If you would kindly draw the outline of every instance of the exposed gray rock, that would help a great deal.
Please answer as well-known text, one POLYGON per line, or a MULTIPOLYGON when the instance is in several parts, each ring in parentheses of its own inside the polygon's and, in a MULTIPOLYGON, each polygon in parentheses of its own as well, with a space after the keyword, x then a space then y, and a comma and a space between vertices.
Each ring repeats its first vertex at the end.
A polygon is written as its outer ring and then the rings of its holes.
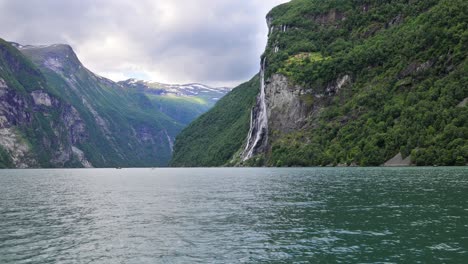
POLYGON ((312 18, 314 22, 320 25, 330 25, 335 24, 340 21, 346 20, 346 17, 344 13, 335 9, 333 9, 325 13, 324 13, 316 15, 312 18))
POLYGON ((48 93, 45 92, 41 90, 36 90, 38 91, 33 91, 31 94, 32 97, 35 105, 40 105, 49 107, 52 106, 52 100, 48 93))
POLYGON ((0 97, 3 97, 8 91, 8 87, 5 81, 1 78, 0 79, 0 97))
POLYGON ((93 168, 93 165, 87 160, 83 151, 78 148, 74 146, 72 146, 72 151, 76 158, 77 158, 84 168, 93 168))
POLYGON ((44 67, 45 66, 53 71, 58 72, 62 71, 63 67, 63 66, 59 59, 51 57, 52 58, 48 58, 44 63, 44 67))
POLYGON ((54 153, 54 155, 51 160, 51 163, 57 166, 62 167, 68 162, 72 159, 72 152, 70 147, 62 144, 61 143, 59 147, 54 153))
POLYGON ((344 75, 336 80, 336 81, 331 83, 327 86, 326 91, 327 95, 332 95, 336 94, 345 86, 351 83, 351 77, 348 75, 344 75))
POLYGON ((57 109, 61 110, 60 118, 56 120, 50 120, 50 124, 54 137, 48 138, 40 138, 43 147, 50 148, 54 139, 56 147, 50 161, 54 166, 62 166, 73 159, 73 154, 70 145, 82 142, 88 137, 88 134, 85 125, 78 112, 75 108, 69 105, 65 105, 49 94, 42 90, 37 90, 30 93, 30 96, 19 93, 14 90, 8 88, 3 79, 0 79, 0 145, 9 152, 14 164, 16 168, 37 167, 38 163, 34 157, 27 141, 22 139, 19 133, 16 133, 16 126, 29 126, 32 121, 32 112, 40 112, 45 116, 50 115, 49 111, 53 109, 57 109))
POLYGON ((401 24, 403 22, 404 18, 402 15, 403 14, 398 14, 398 15, 386 24, 386 26, 387 28, 395 26, 401 24))
POLYGON ((8 122, 7 118, 5 116, 1 115, 0 116, 0 128, 5 127, 7 126, 8 122))
POLYGON ((85 98, 82 98, 82 101, 84 105, 92 114, 96 122, 101 129, 104 133, 109 140, 109 135, 111 134, 108 123, 105 119, 104 120, 85 98))
POLYGON ((84 121, 81 118, 78 111, 71 105, 64 106, 62 113, 61 118, 63 122, 67 129, 72 144, 76 144, 84 141, 88 136, 84 121))
POLYGON ((414 62, 409 65, 401 72, 400 71, 399 77, 402 78, 415 74, 421 73, 429 69, 433 66, 434 62, 432 60, 428 60, 428 61, 421 63, 418 62, 414 62))
POLYGON ((269 125, 272 131, 287 133, 300 129, 307 125, 311 117, 318 114, 328 98, 337 94, 346 86, 352 83, 350 75, 344 75, 338 78, 334 81, 330 83, 324 88, 319 87, 306 89, 297 85, 291 85, 287 77, 280 74, 274 74, 268 81, 266 85, 266 91, 267 105, 269 120, 269 125))
POLYGON ((301 99, 301 95, 305 94, 306 92, 302 87, 295 85, 294 86, 290 85, 288 80, 284 75, 274 74, 269 80, 267 84, 265 90, 267 101, 267 114, 269 117, 269 125, 272 131, 279 131, 285 133, 287 133, 303 127, 306 123, 308 114, 310 109, 301 99))
POLYGON ((27 143, 14 128, 0 128, 0 145, 9 153, 12 160, 16 168, 26 168, 36 166, 37 162, 31 155, 31 149, 27 143))
POLYGON ((5 81, 3 80, 5 79, 0 78, 0 89, 4 89, 8 88, 8 87, 5 81))
POLYGON ((388 167, 406 166, 410 166, 411 164, 411 157, 409 156, 404 159, 403 158, 401 153, 398 153, 397 155, 383 164, 383 166, 388 167))
POLYGON ((464 107, 468 105, 468 97, 466 98, 457 105, 457 107, 464 107))
POLYGON ((0 128, 6 128, 10 127, 14 125, 30 123, 31 119, 31 114, 27 111, 29 104, 25 98, 14 91, 6 87, 0 88, 0 128))
POLYGON ((431 68, 433 66, 434 62, 432 60, 428 60, 430 61, 427 61, 419 65, 418 66, 416 69, 416 73, 422 72, 427 70, 431 68))

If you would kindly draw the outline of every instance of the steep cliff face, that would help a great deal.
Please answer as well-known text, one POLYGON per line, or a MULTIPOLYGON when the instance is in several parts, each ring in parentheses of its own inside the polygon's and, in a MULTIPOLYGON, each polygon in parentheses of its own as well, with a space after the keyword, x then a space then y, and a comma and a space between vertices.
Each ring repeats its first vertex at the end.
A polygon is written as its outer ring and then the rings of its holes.
MULTIPOLYGON (((53 166, 62 167, 69 163, 75 162, 78 157, 73 153, 72 148, 78 149, 75 145, 79 144, 87 138, 87 134, 85 125, 79 114, 73 106, 60 102, 59 100, 42 90, 37 90, 30 93, 21 93, 9 87, 0 77, 0 145, 9 155, 12 161, 11 165, 20 168, 35 167, 40 166, 38 148, 37 144, 34 147, 27 137, 27 133, 35 134, 34 138, 41 147, 45 147, 41 151, 48 154, 50 164, 53 166), (47 136, 46 131, 33 132, 34 127, 41 121, 50 133, 47 136)), ((88 162, 86 162, 86 167, 93 166, 88 162)), ((86 160, 84 154, 80 160, 86 160)))
POLYGON ((297 85, 291 85, 285 76, 278 74, 274 74, 271 78, 266 86, 266 93, 268 109, 269 122, 272 133, 286 133, 291 132, 297 129, 301 129, 306 123, 309 111, 310 105, 308 105, 306 101, 309 95, 305 89, 297 85))
POLYGON ((330 102, 334 97, 339 95, 340 90, 351 85, 351 77, 347 75, 340 77, 336 80, 331 82, 325 86, 317 89, 307 89, 299 85, 291 83, 286 76, 279 74, 273 74, 266 85, 266 93, 269 121, 269 126, 271 129, 271 134, 275 135, 289 133, 299 130, 305 129, 309 126, 314 126, 313 121, 319 117, 321 112, 330 102))
POLYGON ((64 45, 38 46, 14 46, 0 39, 0 167, 84 167, 165 166, 170 159, 175 136, 183 126, 160 111, 150 99, 111 81, 96 75, 85 68, 78 59, 70 46, 64 45))
POLYGON ((84 67, 78 59, 69 45, 54 45, 44 47, 27 46, 20 49, 22 53, 34 62, 45 76, 52 93, 61 100, 73 106, 62 115, 64 122, 70 129, 69 138, 73 141, 85 135, 87 140, 78 142, 70 152, 75 154, 84 166, 110 167, 121 166, 165 166, 172 155, 172 143, 183 125, 160 111, 157 105, 144 95, 94 74, 84 67))
MULTIPOLYGON (((361 2, 352 0, 338 1, 331 0, 315 1, 294 0, 275 8, 267 15, 268 43, 263 56, 261 72, 264 76, 256 102, 251 111, 250 132, 246 135, 243 146, 229 158, 224 159, 224 165, 283 166, 352 165, 373 166, 391 162, 393 157, 398 157, 408 165, 408 160, 417 165, 463 165, 468 162, 467 109, 462 102, 468 97, 467 62, 466 14, 462 11, 468 8, 468 2, 460 0, 437 0, 410 2, 402 0, 361 2), (260 114, 263 102, 266 106, 265 115, 260 114), (252 140, 259 134, 260 141, 252 140)), ((192 129, 183 132, 187 138, 198 132, 192 129)), ((197 156, 193 153, 185 156, 197 156)))
POLYGON ((72 146, 85 140, 87 136, 82 119, 72 106, 61 101, 47 92, 47 82, 40 72, 14 48, 4 41, 0 40, 0 126, 0 147, 3 151, 1 164, 5 167, 16 167, 20 168, 35 167, 47 164, 47 166, 63 166, 77 162, 76 157, 72 151, 72 146))
POLYGON ((420 165, 439 164, 444 165, 465 164, 468 160, 466 132, 460 121, 466 119, 466 110, 456 109, 454 103, 468 94, 466 78, 462 77, 466 67, 466 50, 460 49, 466 42, 458 26, 464 16, 452 7, 465 8, 467 4, 461 1, 431 1, 415 4, 408 4, 402 1, 391 1, 387 3, 372 1, 363 6, 347 1, 340 3, 333 1, 292 1, 271 11, 267 18, 270 29, 269 40, 266 51, 268 79, 270 83, 267 87, 267 99, 269 107, 269 123, 271 139, 268 150, 260 157, 266 165, 335 165, 340 164, 379 165, 397 155, 403 156, 407 164, 411 153, 412 163, 420 165), (443 26, 438 22, 441 17, 449 18, 443 26), (446 115, 439 114, 436 109, 446 109, 446 115), (458 132, 449 136, 451 128, 458 132), (431 117, 422 116, 421 111, 428 115, 429 110, 431 117), (447 120, 445 125, 437 120, 447 120), (446 141, 445 145, 437 141, 446 141))
POLYGON ((32 154, 30 146, 24 141, 19 132, 14 126, 18 124, 29 124, 31 121, 31 116, 26 110, 28 106, 27 101, 13 90, 9 88, 4 79, 0 78, 0 147, 6 155, 2 155, 0 163, 4 166, 14 166, 22 168, 25 168, 38 163, 32 154))

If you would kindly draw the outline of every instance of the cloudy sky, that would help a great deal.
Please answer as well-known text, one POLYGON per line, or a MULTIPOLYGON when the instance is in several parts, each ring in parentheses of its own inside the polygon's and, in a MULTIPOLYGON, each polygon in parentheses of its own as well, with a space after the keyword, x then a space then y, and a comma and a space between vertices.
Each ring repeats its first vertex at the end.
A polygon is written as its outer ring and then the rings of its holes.
POLYGON ((288 0, 0 0, 0 38, 25 44, 43 44, 66 43, 71 45, 83 63, 94 72, 117 81, 133 77, 134 78, 173 83, 199 82, 211 85, 222 85, 233 86, 247 80, 259 71, 259 55, 263 52, 266 42, 267 28, 265 22, 265 14, 273 7, 288 0))

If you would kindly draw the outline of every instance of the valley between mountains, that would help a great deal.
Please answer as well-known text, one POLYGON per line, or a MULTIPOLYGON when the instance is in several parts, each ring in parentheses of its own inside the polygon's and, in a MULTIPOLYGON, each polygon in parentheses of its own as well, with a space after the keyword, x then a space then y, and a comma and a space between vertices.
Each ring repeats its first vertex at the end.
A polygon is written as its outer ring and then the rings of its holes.
POLYGON ((201 84, 172 85, 131 79, 117 83, 97 75, 90 71, 81 63, 71 47, 67 45, 33 46, 16 44, 0 40, 0 167, 15 168, 46 167, 140 167, 166 166, 171 158, 175 137, 190 122, 209 109, 231 89, 222 87, 214 88, 201 84))
POLYGON ((396 0, 294 0, 273 8, 266 16, 268 43, 259 61, 259 72, 248 81, 233 89, 221 87, 213 88, 200 84, 174 85, 132 79, 116 83, 93 73, 83 66, 69 45, 39 46, 25 46, 0 40, 0 167, 15 168, 38 167, 144 167, 163 166, 186 167, 251 166, 465 166, 468 161, 468 2, 463 0, 432 0, 418 1, 396 0))

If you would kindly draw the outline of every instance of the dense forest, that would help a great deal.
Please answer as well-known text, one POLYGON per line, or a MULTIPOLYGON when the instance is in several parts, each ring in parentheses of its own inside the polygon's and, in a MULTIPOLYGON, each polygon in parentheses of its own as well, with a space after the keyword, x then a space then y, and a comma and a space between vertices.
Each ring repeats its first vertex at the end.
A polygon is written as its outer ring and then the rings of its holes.
MULTIPOLYGON (((294 0, 275 8, 266 16, 270 31, 267 47, 262 58, 266 58, 267 89, 274 75, 286 76, 290 84, 300 86, 305 91, 300 99, 312 109, 306 125, 291 132, 269 131, 269 150, 248 161, 243 165, 291 166, 344 165, 379 166, 400 152, 403 158, 410 157, 414 165, 465 165, 468 161, 468 110, 466 103, 468 96, 468 64, 467 60, 468 42, 468 2, 461 0, 436 0, 418 1, 396 0, 379 1, 335 0, 294 0), (329 91, 330 84, 345 76, 350 80, 340 91, 329 91)), ((177 138, 174 164, 208 166, 223 164, 228 165, 238 157, 247 136, 245 132, 243 144, 239 142, 239 137, 231 137, 226 133, 235 123, 227 113, 218 114, 219 108, 228 111, 230 107, 224 107, 225 101, 220 101, 216 109, 206 114, 204 118, 216 119, 217 127, 205 126, 198 120, 177 138), (196 160, 205 150, 211 150, 214 145, 227 145, 227 150, 210 152, 211 159, 196 160), (205 139, 190 140, 202 132, 207 135, 205 139), (209 140, 213 134, 219 139, 215 143, 209 140)), ((249 119, 244 117, 237 120, 248 127, 249 119)), ((252 100, 245 104, 246 112, 250 111, 252 100)), ((258 91, 258 87, 252 87, 248 92, 258 91)))

